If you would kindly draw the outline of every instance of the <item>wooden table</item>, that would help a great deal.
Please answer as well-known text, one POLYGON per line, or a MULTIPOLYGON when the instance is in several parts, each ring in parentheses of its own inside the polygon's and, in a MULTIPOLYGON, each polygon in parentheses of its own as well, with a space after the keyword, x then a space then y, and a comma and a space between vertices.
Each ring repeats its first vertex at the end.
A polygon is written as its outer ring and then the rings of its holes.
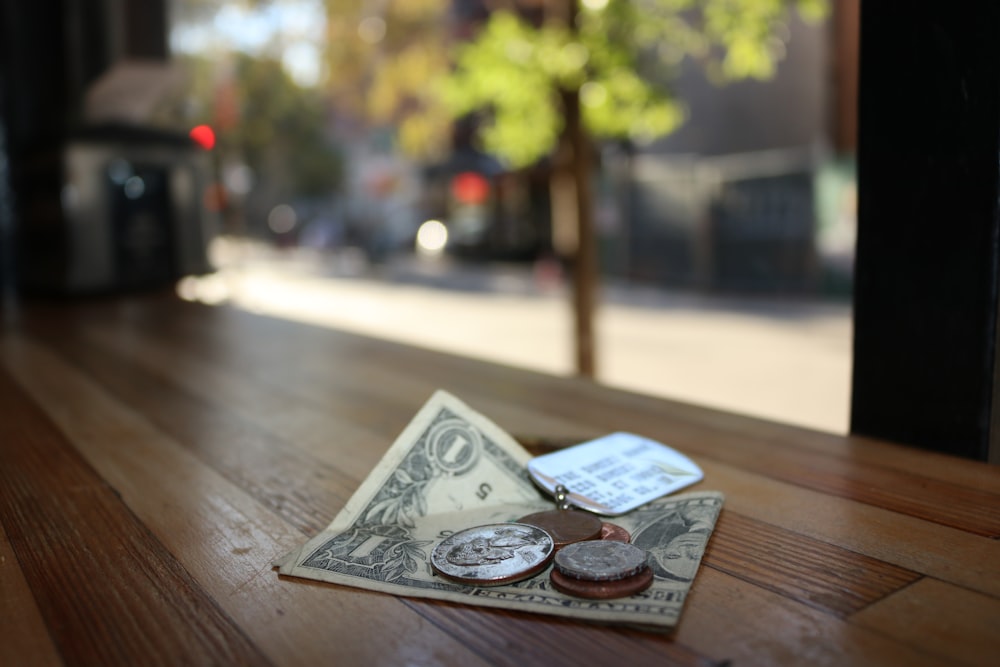
POLYGON ((552 377, 342 333, 159 297, 6 306, 0 351, 0 665, 518 665, 652 665, 997 664, 1000 643, 1000 468, 875 441, 828 435, 605 388, 582 380, 552 377), (404 598, 276 576, 269 563, 326 526, 435 388, 447 389, 515 435, 579 440, 627 429, 665 442, 692 456, 706 471, 699 488, 725 491, 728 499, 675 633, 665 636, 531 615, 404 598))

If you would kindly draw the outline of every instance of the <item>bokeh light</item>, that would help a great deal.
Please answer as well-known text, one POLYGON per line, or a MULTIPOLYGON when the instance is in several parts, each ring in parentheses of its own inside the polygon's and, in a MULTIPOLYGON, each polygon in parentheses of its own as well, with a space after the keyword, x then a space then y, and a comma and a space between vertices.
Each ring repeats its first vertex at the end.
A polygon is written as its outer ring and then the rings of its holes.
POLYGON ((441 222, 437 220, 428 220, 419 227, 416 239, 417 247, 418 252, 428 255, 437 255, 443 252, 447 244, 448 238, 448 231, 446 226, 441 222))

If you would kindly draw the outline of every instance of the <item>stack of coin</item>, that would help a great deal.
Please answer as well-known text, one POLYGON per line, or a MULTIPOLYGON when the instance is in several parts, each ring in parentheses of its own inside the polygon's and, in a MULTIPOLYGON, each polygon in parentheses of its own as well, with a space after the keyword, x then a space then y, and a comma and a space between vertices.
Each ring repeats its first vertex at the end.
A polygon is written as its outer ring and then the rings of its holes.
POLYGON ((653 580, 652 570, 648 567, 646 552, 628 543, 609 540, 588 540, 568 545, 556 553, 553 568, 550 575, 551 582, 556 589, 566 594, 589 599, 608 599, 631 596, 649 587, 653 580))
POLYGON ((518 523, 533 525, 547 532, 552 538, 557 552, 567 545, 582 541, 600 539, 602 531, 603 522, 595 515, 583 511, 568 509, 558 509, 533 513, 518 519, 518 523))

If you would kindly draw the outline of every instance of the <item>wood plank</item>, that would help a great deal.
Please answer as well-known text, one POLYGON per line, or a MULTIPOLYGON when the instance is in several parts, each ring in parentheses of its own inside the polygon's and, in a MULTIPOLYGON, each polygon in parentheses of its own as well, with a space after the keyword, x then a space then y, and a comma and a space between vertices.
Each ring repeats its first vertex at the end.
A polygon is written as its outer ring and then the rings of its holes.
MULTIPOLYGON (((127 326, 153 336, 199 345, 212 357, 232 357, 246 360, 260 353, 266 368, 280 359, 284 365, 320 366, 329 370, 342 358, 391 353, 401 355, 390 362, 418 358, 421 370, 431 372, 432 384, 463 375, 488 382, 494 390, 515 398, 522 382, 532 383, 532 375, 549 389, 559 386, 561 394, 573 384, 571 403, 579 404, 580 395, 624 409, 659 415, 662 421, 703 427, 740 438, 765 441, 777 451, 787 447, 815 451, 863 463, 1000 494, 1000 468, 980 465, 976 462, 862 437, 843 437, 676 401, 670 401, 565 378, 556 378, 523 370, 351 334, 338 330, 304 325, 244 312, 228 306, 212 307, 169 299, 161 300, 142 298, 88 304, 68 315, 62 307, 55 318, 62 327, 69 315, 80 321, 127 326), (315 353, 330 354, 318 360, 315 353)), ((560 436, 564 433, 540 431, 524 435, 560 436)), ((33 318, 45 318, 44 308, 33 310, 33 318)), ((349 377, 355 371, 347 367, 344 371, 349 377)))
MULTIPOLYGON (((174 384, 203 401, 214 404, 222 401, 242 419, 309 452, 320 459, 335 453, 338 468, 360 482, 378 462, 384 449, 406 423, 399 419, 386 423, 386 414, 413 414, 436 387, 427 383, 425 374, 390 375, 385 369, 372 365, 366 375, 366 383, 393 389, 373 395, 358 395, 355 381, 317 386, 307 385, 301 378, 279 381, 283 374, 281 370, 248 374, 250 369, 275 366, 248 365, 204 355, 202 350, 173 338, 165 339, 153 333, 140 337, 118 328, 96 324, 82 327, 78 335, 88 342, 101 347, 108 353, 122 356, 130 367, 139 367, 174 384), (269 410, 261 411, 261 401, 266 401, 269 410), (386 393, 401 397, 387 399, 386 393)), ((539 412, 519 402, 502 401, 480 391, 473 399, 474 406, 493 417, 494 413, 533 432, 563 432, 562 445, 574 444, 604 434, 595 430, 585 433, 577 421, 539 412)))
MULTIPOLYGON (((934 479, 935 467, 919 475, 794 447, 776 447, 770 442, 749 438, 742 434, 722 434, 704 427, 665 419, 660 412, 650 413, 622 406, 619 401, 593 400, 582 395, 590 390, 577 383, 554 381, 520 385, 516 402, 549 412, 581 425, 575 430, 605 432, 620 430, 637 431, 670 444, 696 458, 712 458, 774 479, 876 506, 989 537, 1000 537, 1000 493, 991 493, 934 479), (588 405, 587 414, 580 415, 579 405, 588 405)), ((498 386, 491 374, 462 372, 446 376, 439 367, 436 371, 441 384, 453 388, 458 395, 466 398, 484 393, 483 387, 488 386, 492 395, 498 386)), ((394 347, 391 352, 379 352, 387 367, 410 370, 415 377, 427 377, 426 369, 405 366, 396 356, 394 347)), ((285 373, 296 376, 298 369, 288 368, 285 373)), ((327 385, 313 389, 320 394, 327 385)), ((341 364, 351 364, 350 359, 342 359, 341 364)))
POLYGON ((1000 600, 929 578, 922 580, 851 617, 852 623, 881 633, 931 654, 963 664, 989 666, 996 665, 1000 649, 1000 600))
MULTIPOLYGON (((381 421, 387 413, 414 414, 420 405, 438 388, 454 389, 455 385, 437 369, 437 355, 422 365, 401 368, 392 363, 370 363, 372 359, 384 359, 384 342, 333 331, 309 330, 310 336, 289 336, 284 330, 288 323, 256 317, 242 326, 240 336, 250 338, 254 344, 231 348, 223 359, 211 352, 220 343, 212 340, 212 330, 182 329, 149 331, 137 342, 121 329, 99 323, 85 327, 87 339, 97 338, 128 355, 132 361, 176 378, 187 374, 217 384, 231 396, 234 383, 252 376, 253 382, 269 387, 276 400, 275 417, 281 420, 281 427, 295 433, 295 439, 308 438, 350 418, 375 430, 386 426, 381 421), (276 337, 286 341, 289 349, 314 349, 328 351, 320 363, 314 358, 298 363, 289 360, 288 351, 273 345, 262 354, 262 342, 276 337), (180 357, 189 361, 185 374, 174 372, 171 360, 180 357), (125 350, 137 344, 142 348, 131 353, 125 350), (316 423, 329 415, 339 417, 316 423), (296 419, 283 418, 287 414, 294 414, 296 419)), ((539 411, 516 400, 517 396, 479 389, 476 393, 458 391, 463 399, 476 401, 485 414, 498 421, 511 414, 517 418, 507 420, 533 432, 576 434, 576 443, 604 433, 595 431, 585 432, 573 421, 539 411)), ((474 365, 465 375, 477 376, 479 365, 474 365)))
POLYGON ((86 463, 33 402, 20 391, 6 374, 0 374, 0 441, 6 444, 0 451, 0 517, 25 578, 61 656, 70 664, 148 664, 151 655, 166 664, 198 663, 235 664, 269 664, 267 660, 126 507, 112 490, 86 463))
POLYGON ((704 482, 696 488, 719 488, 726 492, 725 512, 730 511, 912 571, 1000 597, 1000 541, 975 535, 890 511, 772 480, 719 463, 705 461, 703 467, 709 486, 704 482))
POLYGON ((862 436, 833 434, 674 400, 665 400, 624 391, 599 388, 598 392, 615 393, 614 402, 628 402, 635 409, 655 412, 672 423, 706 427, 717 433, 766 442, 775 449, 789 448, 815 452, 885 469, 925 476, 960 486, 976 488, 995 494, 1000 494, 1000 468, 983 466, 979 462, 862 436))
POLYGON ((897 471, 878 466, 791 448, 777 449, 767 442, 743 438, 706 438, 700 430, 690 433, 674 429, 677 445, 742 469, 756 472, 784 482, 897 512, 988 537, 1000 537, 1000 495, 934 479, 932 469, 921 475, 897 471))
MULTIPOLYGON (((722 532, 718 532, 706 561, 729 572, 741 571, 747 580, 840 615, 847 615, 920 576, 843 549, 730 513, 723 513, 722 532), (748 564, 743 554, 746 549, 756 555, 748 564), (720 554, 721 560, 713 560, 713 554, 720 554)), ((243 382, 202 361, 191 363, 178 348, 147 340, 137 341, 133 337, 115 336, 112 331, 88 329, 86 337, 120 348, 129 358, 129 364, 149 367, 151 372, 162 373, 192 392, 203 392, 205 399, 225 393, 230 404, 229 394, 249 393, 249 399, 242 401, 252 408, 261 398, 243 382)), ((275 397, 275 409, 282 413, 297 411, 284 389, 272 383, 266 393, 275 397)), ((332 427, 338 421, 326 413, 332 427)), ((304 413, 299 402, 298 414, 304 413)))
MULTIPOLYGON (((424 383, 412 390, 413 400, 406 404, 385 398, 386 392, 359 395, 357 382, 347 382, 334 388, 310 386, 307 379, 288 379, 287 384, 276 381, 284 372, 277 366, 272 372, 258 364, 229 363, 189 355, 188 348, 102 325, 77 327, 72 340, 44 329, 36 333, 66 356, 98 378, 122 400, 147 413, 177 439, 197 437, 183 431, 183 416, 205 412, 214 423, 233 423, 228 429, 237 435, 227 439, 213 429, 213 449, 240 438, 246 448, 251 439, 240 434, 249 427, 271 435, 271 442, 260 447, 270 457, 279 441, 293 445, 317 461, 316 465, 302 464, 310 469, 333 469, 349 473, 342 486, 352 491, 377 463, 385 449, 405 425, 407 418, 386 418, 390 415, 413 414, 435 387, 424 383)), ((367 385, 400 387, 407 384, 407 376, 378 382, 378 367, 368 374, 367 385)), ((339 497, 324 505, 324 499, 308 499, 314 512, 343 503, 339 497)), ((310 533, 320 528, 314 523, 304 523, 290 516, 300 528, 310 533)), ((295 506, 306 502, 308 496, 300 490, 294 500, 295 506)), ((239 461, 251 464, 244 453, 239 461)))
MULTIPOLYGON (((830 589, 818 590, 814 588, 821 580, 807 581, 800 577, 794 577, 787 573, 787 580, 778 582, 768 581, 763 572, 757 572, 757 583, 781 587, 785 594, 797 599, 804 599, 815 605, 829 609, 836 613, 843 614, 848 613, 883 594, 894 586, 900 585, 900 581, 892 577, 885 580, 889 585, 888 589, 865 590, 863 584, 861 592, 851 592, 854 598, 833 596, 828 598, 822 597, 824 593, 828 593, 830 589)), ((293 366, 284 371, 269 375, 269 380, 280 384, 283 373, 298 377, 297 373, 298 369, 293 366)), ((308 387, 307 394, 326 396, 331 384, 326 384, 319 387, 308 387)), ((163 362, 173 356, 178 356, 172 348, 166 346, 162 349, 155 350, 163 362)), ((883 565, 872 570, 878 572, 888 571, 898 575, 903 569, 887 565, 883 565)), ((858 558, 863 561, 861 565, 870 567, 879 562, 875 559, 859 553, 858 558)), ((405 373, 404 378, 411 376, 426 377, 418 368, 411 368, 412 373, 405 373)), ((814 546, 824 544, 825 535, 821 532, 813 540, 814 546)), ((254 356, 255 366, 261 368, 273 367, 270 362, 264 363, 254 356)), ((828 549, 845 553, 850 553, 849 549, 843 549, 835 545, 828 545, 828 549)), ((724 544, 725 532, 717 533, 717 540, 724 544)), ((141 355, 137 355, 130 363, 142 363, 141 355)), ((378 409, 391 411, 392 406, 382 404, 378 409)), ((390 359, 390 364, 394 369, 399 370, 399 366, 390 359)), ((836 588, 836 582, 828 581, 824 584, 836 588)), ((844 572, 850 569, 849 563, 844 563, 844 572)), ((142 353, 151 351, 147 346, 143 346, 142 353)), ((943 536, 935 542, 942 545, 941 539, 948 539, 943 536)), ((365 358, 365 355, 358 354, 358 358, 365 358)), ((342 390, 342 387, 336 386, 336 390, 342 390)), ((363 341, 362 345, 367 345, 368 341, 363 341)), ((335 361, 343 361, 335 357, 335 361)), ((258 381, 264 381, 262 376, 258 381)), ((878 583, 869 581, 863 583, 878 583)), ((920 545, 913 545, 919 549, 920 545)), ((380 346, 375 345, 376 350, 380 346)))
MULTIPOLYGON (((853 439, 841 438, 823 449, 798 446, 788 436, 805 432, 794 429, 774 430, 765 438, 747 437, 749 432, 718 428, 718 423, 734 419, 729 416, 683 406, 671 412, 671 404, 589 386, 585 383, 540 379, 537 392, 526 393, 522 382, 519 386, 520 400, 565 415, 575 415, 575 407, 597 391, 600 416, 606 416, 609 429, 636 430, 655 420, 644 432, 663 430, 663 423, 669 423, 669 433, 651 436, 679 446, 679 441, 690 454, 708 456, 786 481, 993 537, 1000 534, 1000 470, 930 453, 920 453, 916 458, 928 464, 916 470, 897 470, 891 463, 912 450, 895 447, 881 450, 878 456, 854 456, 867 450, 853 439), (711 423, 713 438, 704 438, 706 414, 717 415, 711 423), (648 401, 654 412, 647 412, 643 405, 648 401), (677 419, 665 419, 664 410, 677 419), (552 383, 559 387, 559 392, 552 391, 552 383)), ((414 351, 398 345, 382 345, 348 337, 352 354, 334 357, 338 368, 350 377, 363 364, 371 374, 371 366, 360 360, 377 353, 397 379, 407 371, 418 377, 427 377, 428 371, 425 350, 414 351)), ((476 365, 471 373, 469 361, 435 354, 432 373, 440 385, 458 387, 456 393, 464 397, 487 383, 495 393, 505 385, 496 379, 507 377, 512 370, 486 364, 476 365)), ((344 341, 343 334, 317 331, 307 327, 296 327, 295 347, 305 347, 323 338, 344 341)), ((259 360, 261 368, 277 368, 280 350, 252 344, 244 349, 251 354, 275 353, 259 360)), ((277 372, 309 383, 309 368, 297 366, 297 358, 290 358, 277 372)), ((286 323, 266 319, 258 326, 268 337, 288 338, 277 333, 292 328, 286 323)), ((331 374, 323 374, 313 380, 325 389, 337 379, 331 374)), ((533 377, 529 372, 512 371, 520 380, 533 377)), ((758 423, 745 418, 737 421, 745 427, 758 423)), ((248 327, 246 334, 255 337, 254 327, 248 327)))
MULTIPOLYGON (((772 485, 740 471, 737 475, 737 488, 745 486, 744 480, 755 479, 749 492, 751 498, 762 493, 764 498, 781 497, 781 505, 766 502, 762 513, 757 517, 848 549, 860 550, 865 555, 887 561, 901 567, 965 583, 977 579, 996 590, 999 585, 996 573, 975 574, 982 571, 984 561, 979 557, 990 550, 993 543, 955 537, 953 530, 934 531, 918 523, 908 522, 906 526, 920 526, 914 530, 894 531, 900 533, 901 544, 909 546, 900 550, 887 549, 881 538, 881 531, 894 524, 890 513, 878 512, 860 512, 870 529, 856 535, 836 514, 854 510, 855 505, 832 502, 821 493, 808 493, 803 495, 810 510, 803 512, 794 489, 784 484, 772 485), (812 522, 811 510, 836 517, 829 522, 812 522), (774 517, 768 508, 772 506, 790 506, 783 516, 774 517), (964 544, 966 548, 954 551, 943 549, 943 544, 964 544), (959 568, 952 567, 955 558, 964 564, 959 568), (913 538, 921 534, 927 543, 913 538)), ((521 405, 535 405, 535 409, 547 411, 548 405, 537 405, 533 391, 520 398, 521 405)), ((708 441, 713 435, 703 432, 690 434, 692 449, 696 449, 699 443, 694 440, 708 441)), ((703 487, 726 488, 715 475, 710 474, 703 487)), ((596 411, 590 410, 579 419, 590 425, 593 412, 603 412, 604 408, 596 411)), ((360 344, 374 345, 376 350, 382 349, 372 341, 363 340, 360 344)), ((724 466, 716 470, 736 472, 732 466, 724 466)), ((321 393, 326 389, 310 387, 310 393, 321 393)), ((391 358, 387 361, 398 370, 397 360, 391 358)), ((643 420, 648 423, 657 418, 644 415, 643 420)), ((427 377, 419 373, 403 373, 404 377, 411 375, 427 377)), ((279 327, 281 323, 270 322, 269 326, 279 327)), ((735 496, 730 492, 730 507, 735 496)), ((271 364, 259 364, 266 369, 271 364)), ((750 512, 762 512, 759 507, 750 512)), ((260 362, 259 357, 253 357, 255 362, 260 362)), ((731 443, 735 450, 739 444, 731 443)), ((944 505, 952 501, 946 498, 944 505)), ((285 372, 294 373, 294 368, 285 372)), ((560 384, 560 391, 566 388, 560 384)))
MULTIPOLYGON (((764 442, 771 451, 801 450, 803 454, 820 453, 854 463, 864 463, 880 469, 910 473, 919 478, 929 477, 962 487, 972 486, 994 494, 1000 494, 1000 469, 980 465, 976 462, 864 438, 836 436, 692 405, 650 397, 565 378, 548 378, 543 376, 541 383, 549 390, 558 387, 559 391, 552 391, 553 399, 559 402, 558 412, 564 412, 561 406, 578 405, 585 400, 589 404, 609 406, 608 412, 615 415, 624 428, 633 421, 629 415, 637 413, 655 414, 662 423, 711 429, 716 434, 733 435, 726 440, 750 440, 764 442)), ((433 354, 442 377, 459 377, 464 374, 469 381, 480 377, 492 387, 503 387, 508 380, 513 387, 536 374, 520 369, 506 368, 482 362, 473 362, 446 354, 412 350, 405 346, 386 345, 387 362, 395 366, 406 354, 424 358, 433 354)))
POLYGON ((703 560, 705 565, 807 605, 844 618, 920 578, 919 574, 761 521, 749 518, 725 508, 720 517, 703 560))
MULTIPOLYGON (((330 392, 345 392, 343 384, 354 385, 350 379, 341 381, 339 372, 345 366, 348 379, 360 371, 352 370, 352 359, 364 360, 365 366, 371 368, 389 367, 401 372, 401 382, 406 383, 409 377, 419 378, 405 391, 417 394, 420 387, 432 388, 435 381, 434 370, 446 369, 448 381, 468 383, 475 398, 500 394, 501 398, 491 399, 502 402, 508 387, 521 389, 521 393, 511 400, 521 406, 530 406, 523 413, 557 414, 561 418, 581 424, 588 429, 601 427, 593 424, 605 424, 603 431, 625 426, 615 410, 621 409, 632 426, 648 426, 637 430, 654 435, 656 430, 668 431, 675 437, 662 439, 692 454, 706 448, 711 450, 724 449, 719 440, 735 454, 721 453, 720 457, 730 457, 742 464, 749 458, 740 451, 748 440, 721 437, 706 428, 695 428, 682 422, 683 430, 674 428, 674 424, 656 414, 649 414, 621 401, 617 392, 608 392, 583 383, 567 382, 539 375, 520 373, 487 364, 473 364, 474 374, 458 372, 467 366, 461 365, 453 371, 448 368, 449 361, 436 354, 428 354, 428 367, 420 366, 421 352, 395 345, 381 346, 378 341, 324 332, 307 327, 293 327, 281 321, 239 317, 234 320, 245 326, 237 327, 231 322, 223 329, 241 337, 241 343, 227 346, 224 363, 231 368, 247 369, 247 381, 263 381, 265 374, 272 383, 290 391, 305 361, 280 363, 286 350, 284 344, 271 343, 270 352, 262 357, 257 352, 266 347, 265 340, 281 340, 297 349, 316 347, 312 337, 317 337, 327 349, 327 360, 338 372, 323 371, 310 374, 315 385, 297 385, 306 395, 326 397, 330 392), (347 349, 339 352, 335 345, 345 341, 347 349), (574 396, 575 400, 570 406, 562 395, 574 396), (586 414, 580 414, 579 405, 589 405, 586 414), (497 375, 502 376, 498 387, 495 381, 497 375), (404 363, 400 358, 412 354, 404 363)), ((183 332, 185 340, 200 341, 211 350, 223 344, 207 331, 182 327, 178 330, 168 330, 171 337, 183 332)), ((954 502, 946 495, 952 487, 935 486, 930 497, 945 506, 940 511, 941 515, 956 515, 959 511, 949 507, 954 502)), ((939 532, 922 527, 919 532, 933 534, 928 539, 933 545, 940 545, 953 538, 954 531, 946 529, 939 532)), ((754 488, 760 488, 767 495, 772 488, 753 476, 742 473, 737 486, 742 486, 742 480, 754 479, 754 488)), ((770 455, 755 447, 754 452, 780 466, 783 448, 770 455)), ((788 502, 794 504, 795 492, 786 483, 773 486, 789 498, 788 502)), ((398 411, 394 403, 375 402, 375 413, 398 411)), ((854 508, 852 502, 842 505, 824 500, 823 504, 833 511, 837 508, 854 508)), ((820 491, 805 494, 804 498, 821 498, 830 490, 824 487, 820 491)), ((807 525, 805 533, 820 539, 830 539, 821 531, 810 530, 807 525)), ((907 557, 904 562, 890 561, 904 568, 920 570, 909 566, 915 563, 907 557)), ((966 498, 962 507, 971 503, 977 512, 991 503, 977 504, 966 498)), ((795 521, 801 513, 790 507, 788 518, 795 521)), ((720 487, 710 474, 704 486, 720 487)), ((973 553, 983 550, 979 542, 972 539, 973 553)), ((941 556, 940 567, 946 568, 948 557, 941 556)), ((869 556, 884 559, 885 554, 864 553, 869 556)), ((696 455, 696 459, 710 466, 712 462, 696 455)), ((734 466, 726 465, 719 470, 734 471, 734 466)), ((875 536, 865 538, 868 543, 877 543, 875 536)), ((213 312, 213 317, 222 316, 227 320, 232 313, 217 315, 213 312)), ((920 545, 911 539, 915 551, 920 551, 920 545)), ((826 457, 819 457, 817 463, 827 463, 826 457)), ((929 557, 915 564, 927 563, 929 557)), ((872 516, 888 517, 876 512, 872 516)), ((778 520, 776 525, 787 525, 778 520)), ((337 415, 346 419, 349 415, 337 415)))
POLYGON ((719 664, 772 666, 776 665, 843 666, 862 667, 867 665, 950 666, 955 662, 922 651, 881 633, 849 622, 710 568, 702 568, 690 593, 674 639, 679 643, 708 656, 719 664))
POLYGON ((1000 494, 973 489, 935 479, 935 469, 930 469, 922 476, 852 461, 842 456, 826 456, 800 448, 776 446, 770 442, 665 417, 662 411, 639 410, 630 402, 624 402, 616 392, 604 392, 575 383, 560 383, 556 388, 532 385, 521 391, 521 401, 564 415, 577 415, 580 420, 591 426, 602 426, 605 431, 632 430, 669 444, 699 460, 710 458, 784 482, 862 502, 989 537, 1000 537, 1000 494), (586 414, 579 414, 579 405, 588 405, 586 414))
MULTIPOLYGON (((508 647, 501 658, 493 658, 496 664, 519 665, 524 658, 517 650, 510 650, 511 641, 516 641, 521 650, 537 657, 541 653, 551 653, 547 664, 564 664, 569 658, 564 648, 551 643, 547 624, 555 623, 560 632, 570 632, 574 646, 582 642, 605 648, 587 652, 594 664, 612 664, 618 661, 623 651, 664 659, 669 658, 671 664, 704 664, 701 657, 660 637, 614 628, 598 629, 590 626, 518 613, 496 612, 455 605, 451 612, 442 611, 439 607, 420 601, 407 601, 409 605, 449 632, 480 651, 503 645, 508 647)), ((233 385, 235 378, 225 378, 210 369, 207 373, 203 363, 190 364, 178 361, 184 357, 175 350, 161 349, 154 345, 138 344, 133 340, 121 350, 128 358, 126 366, 134 369, 148 365, 147 352, 156 360, 149 372, 166 372, 171 380, 184 383, 186 389, 194 390, 205 380, 209 381, 202 388, 206 397, 218 391, 226 392, 236 390, 248 384, 233 385), (160 364, 174 358, 173 369, 160 364), (187 371, 194 371, 195 375, 186 382, 185 378, 187 371)), ((103 342, 108 345, 127 342, 111 338, 103 342)), ((85 336, 88 342, 95 341, 103 336, 85 336)), ((327 449, 335 456, 339 452, 339 447, 327 449)), ((268 394, 272 393, 272 387, 265 390, 268 394)), ((224 403, 229 404, 228 396, 224 403)))
POLYGON ((492 656, 497 666, 523 667, 527 665, 551 665, 566 664, 576 667, 583 665, 665 665, 701 667, 712 663, 710 659, 668 636, 549 617, 532 616, 500 610, 470 607, 442 602, 413 600, 409 603, 421 608, 421 613, 439 623, 452 629, 456 636, 478 653, 492 656))
POLYGON ((15 337, 0 337, 0 361, 35 400, 47 407, 50 415, 86 458, 114 488, 133 513, 160 539, 199 583, 265 653, 283 664, 314 666, 336 656, 346 664, 377 664, 388 656, 399 663, 480 665, 483 661, 392 597, 328 584, 280 578, 271 571, 271 561, 302 542, 305 537, 256 500, 197 459, 193 453, 152 426, 146 419, 118 402, 99 385, 36 343, 15 337), (385 632, 385 619, 392 619, 392 632, 385 632))
POLYGON ((853 462, 839 458, 794 450, 775 451, 768 443, 745 439, 737 445, 736 440, 703 438, 701 434, 676 433, 675 440, 680 445, 742 469, 757 472, 781 481, 923 519, 987 537, 1000 537, 1000 495, 937 480, 931 474, 916 475, 853 462))
MULTIPOLYGON (((665 418, 662 410, 648 412, 621 401, 617 392, 603 391, 578 383, 554 382, 547 386, 542 382, 522 386, 519 398, 521 402, 565 416, 574 416, 587 425, 605 431, 632 430, 665 442, 698 459, 707 457, 781 481, 877 506, 989 537, 1000 537, 1000 494, 938 480, 934 476, 939 468, 930 468, 920 475, 851 460, 843 455, 833 456, 802 448, 775 446, 772 442, 709 428, 685 421, 665 418), (579 414, 579 405, 588 405, 586 414, 579 414)), ((482 376, 468 374, 467 389, 475 392, 474 382, 496 386, 493 376, 485 383, 482 376)), ((387 362, 396 366, 398 362, 390 357, 387 362)))
MULTIPOLYGON (((102 385, 120 401, 147 416, 157 428, 193 451, 198 457, 305 534, 314 534, 329 524, 337 508, 341 508, 360 482, 345 475, 332 462, 319 460, 296 448, 287 446, 283 438, 262 430, 239 418, 224 400, 205 401, 112 351, 87 343, 76 337, 50 335, 42 338, 65 358, 102 385), (312 480, 323 480, 323 484, 314 484, 312 480)), ((259 406, 265 410, 270 399, 267 391, 259 393, 259 406)))
MULTIPOLYGON (((833 456, 802 448, 776 446, 772 441, 755 439, 744 433, 729 433, 665 416, 663 410, 645 412, 621 403, 615 395, 592 398, 583 395, 591 390, 575 384, 561 383, 538 392, 522 391, 520 401, 563 415, 574 415, 592 429, 604 432, 619 430, 637 431, 672 445, 699 460, 707 457, 789 483, 877 506, 989 537, 1000 536, 1000 492, 981 490, 996 487, 1000 476, 1000 468, 977 465, 978 477, 964 476, 969 481, 984 485, 971 487, 955 482, 937 480, 936 476, 951 467, 940 464, 954 462, 963 469, 972 463, 960 460, 938 461, 918 474, 899 471, 867 460, 853 461, 850 457, 858 448, 833 456), (568 396, 554 406, 544 395, 568 396), (575 406, 588 404, 587 414, 581 416, 575 406)), ((898 448, 895 452, 900 459, 911 452, 898 448)))
MULTIPOLYGON (((5 364, 151 534, 264 655, 292 664, 314 664, 335 655, 353 663, 523 664, 537 654, 556 664, 687 663, 735 660, 742 664, 951 664, 951 646, 929 647, 864 622, 866 612, 911 594, 932 605, 941 597, 921 592, 925 579, 905 587, 918 574, 929 574, 983 593, 940 598, 964 633, 990 638, 990 628, 967 623, 959 613, 966 607, 995 619, 993 600, 1000 599, 999 541, 906 513, 877 507, 884 500, 824 487, 823 473, 801 484, 743 468, 746 452, 699 456, 708 477, 702 488, 722 488, 729 498, 676 634, 668 638, 518 614, 396 598, 322 584, 283 580, 268 572, 270 559, 303 539, 273 505, 265 507, 240 483, 278 489, 265 470, 251 467, 231 481, 212 468, 211 442, 191 448, 182 439, 207 436, 193 428, 170 435, 167 416, 184 417, 188 402, 221 409, 221 423, 197 414, 207 433, 229 434, 222 460, 238 467, 242 444, 232 433, 263 434, 250 451, 268 446, 291 453, 300 464, 319 461, 339 468, 335 453, 377 458, 431 390, 442 383, 509 430, 610 431, 618 418, 664 432, 675 409, 682 439, 720 441, 736 451, 744 439, 760 444, 759 451, 791 449, 807 474, 832 462, 846 479, 893 484, 898 470, 871 457, 853 457, 845 440, 842 453, 783 441, 771 448, 765 435, 715 429, 710 422, 684 418, 683 406, 630 396, 587 384, 483 364, 272 321, 241 331, 245 318, 214 310, 156 309, 139 302, 76 311, 71 328, 61 314, 30 328, 59 354, 19 338, 0 342, 0 366, 5 364), (324 429, 346 424, 347 445, 324 447, 324 429), (113 382, 106 386, 86 376, 93 354, 113 382), (173 405, 162 411, 149 396, 136 398, 138 390, 175 395, 173 405), (254 411, 259 399, 276 391, 282 400, 268 404, 288 415, 254 411), (198 338, 202 312, 224 329, 198 338), (302 421, 307 446, 282 431, 302 421), (387 618, 397 632, 384 632, 387 618)), ((305 480, 301 488, 349 484, 370 467, 350 460, 342 478, 305 480)), ((929 487, 928 498, 937 503, 970 467, 953 475, 914 474, 946 485, 929 487)), ((992 495, 988 482, 978 489, 992 495)))
MULTIPOLYGON (((406 426, 394 419, 387 419, 388 409, 384 401, 376 402, 349 391, 319 394, 298 383, 288 387, 274 381, 269 373, 250 375, 240 366, 191 355, 186 346, 174 344, 144 336, 140 338, 126 331, 99 326, 88 326, 79 331, 78 340, 81 355, 91 357, 84 345, 99 348, 103 358, 112 360, 112 366, 143 369, 150 378, 160 378, 162 385, 172 386, 219 411, 234 413, 237 419, 330 463, 335 462, 337 470, 345 475, 345 483, 357 485, 367 476, 391 441, 386 439, 387 430, 406 426)), ((418 405, 410 406, 415 414, 418 405)))
POLYGON ((61 660, 18 562, 17 558, 1 524, 0 526, 0 620, 0 665, 30 665, 41 667, 61 665, 61 660))

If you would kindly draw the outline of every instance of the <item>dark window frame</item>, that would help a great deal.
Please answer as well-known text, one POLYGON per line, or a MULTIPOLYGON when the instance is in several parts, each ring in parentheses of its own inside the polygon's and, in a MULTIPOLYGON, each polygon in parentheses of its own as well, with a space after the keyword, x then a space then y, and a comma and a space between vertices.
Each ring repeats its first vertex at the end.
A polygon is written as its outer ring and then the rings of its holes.
POLYGON ((855 320, 851 431, 975 459, 1000 462, 996 433, 1000 418, 996 407, 998 278, 1000 265, 1000 3, 991 0, 944 3, 930 0, 884 1, 862 3, 859 108, 858 170, 859 205, 854 304, 855 320))

